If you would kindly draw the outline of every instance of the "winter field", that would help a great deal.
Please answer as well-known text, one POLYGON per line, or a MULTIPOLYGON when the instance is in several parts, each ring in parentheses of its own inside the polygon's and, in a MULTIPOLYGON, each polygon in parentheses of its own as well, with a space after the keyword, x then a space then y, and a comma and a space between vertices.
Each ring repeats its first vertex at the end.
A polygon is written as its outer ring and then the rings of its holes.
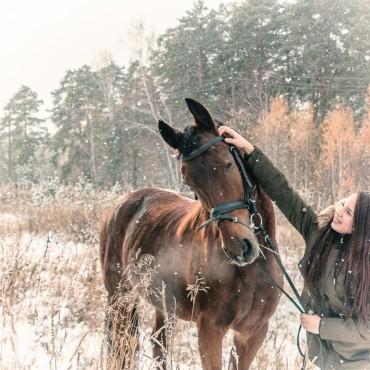
MULTIPOLYGON (((6 370, 23 369, 46 369, 55 370, 84 369, 112 369, 104 343, 104 311, 106 303, 106 295, 102 282, 98 252, 98 238, 99 226, 103 215, 125 191, 118 188, 108 192, 95 192, 89 184, 81 182, 72 187, 61 187, 50 184, 29 189, 18 189, 17 196, 13 190, 2 188, 0 194, 0 268, 1 300, 0 369, 6 370)), ((277 311, 271 320, 268 335, 255 360, 252 369, 291 370, 300 368, 302 361, 296 346, 296 339, 299 317, 295 307, 283 296, 277 311)), ((178 320, 172 327, 173 339, 168 350, 169 369, 201 369, 195 325, 178 320)), ((298 235, 277 212, 279 246, 283 260, 294 281, 300 286, 301 282, 296 262, 303 251, 303 242, 298 235)), ((153 369, 156 361, 152 359, 150 341, 153 310, 143 300, 139 306, 141 324, 140 333, 140 348, 137 369, 153 369)), ((227 369, 229 356, 232 346, 232 332, 225 337, 223 349, 223 368, 227 369)), ((302 348, 306 347, 303 339, 302 348)))

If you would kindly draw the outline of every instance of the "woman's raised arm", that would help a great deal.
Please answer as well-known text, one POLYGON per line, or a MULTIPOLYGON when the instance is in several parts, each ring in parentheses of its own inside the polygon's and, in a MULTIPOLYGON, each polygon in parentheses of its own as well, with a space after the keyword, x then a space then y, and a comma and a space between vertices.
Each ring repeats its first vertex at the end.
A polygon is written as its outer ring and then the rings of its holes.
POLYGON ((225 141, 236 146, 245 156, 244 163, 247 171, 253 175, 266 194, 273 200, 289 221, 301 234, 307 243, 314 230, 318 227, 316 222, 317 216, 313 209, 308 205, 305 202, 297 192, 292 189, 286 178, 273 164, 270 160, 259 148, 255 147, 243 137, 230 127, 226 126, 220 126, 218 130, 219 134, 225 136, 225 141))

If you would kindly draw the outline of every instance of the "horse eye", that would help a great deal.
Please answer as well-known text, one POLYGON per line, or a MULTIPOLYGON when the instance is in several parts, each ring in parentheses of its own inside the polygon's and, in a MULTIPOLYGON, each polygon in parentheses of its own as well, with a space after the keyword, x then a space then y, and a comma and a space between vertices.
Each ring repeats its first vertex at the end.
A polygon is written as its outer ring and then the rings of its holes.
POLYGON ((230 170, 232 167, 233 163, 231 162, 230 162, 226 164, 225 167, 225 172, 231 171, 230 170))

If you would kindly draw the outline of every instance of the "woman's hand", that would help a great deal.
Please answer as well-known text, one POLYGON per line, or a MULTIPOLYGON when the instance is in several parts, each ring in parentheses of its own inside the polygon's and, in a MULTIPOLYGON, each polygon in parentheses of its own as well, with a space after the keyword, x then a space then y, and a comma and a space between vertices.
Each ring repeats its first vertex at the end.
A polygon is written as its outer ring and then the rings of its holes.
POLYGON ((301 314, 300 319, 300 321, 304 329, 309 332, 315 334, 319 334, 319 329, 320 325, 321 317, 317 315, 305 314, 301 314))
POLYGON ((218 132, 220 136, 224 136, 225 138, 225 142, 234 145, 240 150, 246 154, 249 155, 254 149, 253 145, 249 142, 243 137, 230 127, 223 125, 218 128, 218 132))

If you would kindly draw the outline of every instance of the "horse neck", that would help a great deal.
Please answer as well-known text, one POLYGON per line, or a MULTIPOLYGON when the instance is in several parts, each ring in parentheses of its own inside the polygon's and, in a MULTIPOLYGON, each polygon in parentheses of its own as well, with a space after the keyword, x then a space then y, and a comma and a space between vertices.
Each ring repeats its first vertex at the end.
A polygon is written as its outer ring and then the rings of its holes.
POLYGON ((197 228, 209 219, 209 213, 205 210, 200 202, 197 200, 187 212, 181 222, 178 226, 178 234, 183 235, 187 234, 191 235, 196 231, 196 235, 202 238, 202 240, 206 240, 219 237, 219 232, 215 224, 211 223, 204 227, 199 230, 197 228))
MULTIPOLYGON (((263 224, 265 228, 267 233, 273 241, 277 248, 276 237, 275 220, 275 216, 273 204, 270 198, 263 192, 259 186, 258 187, 257 199, 256 203, 257 209, 261 216, 263 224)), ((261 247, 263 253, 266 257, 266 261, 269 262, 274 259, 273 253, 261 247)), ((266 247, 266 242, 260 233, 257 237, 260 244, 266 247)))
POLYGON ((267 232, 274 241, 275 241, 276 236, 275 221, 275 214, 273 204, 270 198, 258 187, 257 208, 259 213, 261 214, 263 223, 267 232))

